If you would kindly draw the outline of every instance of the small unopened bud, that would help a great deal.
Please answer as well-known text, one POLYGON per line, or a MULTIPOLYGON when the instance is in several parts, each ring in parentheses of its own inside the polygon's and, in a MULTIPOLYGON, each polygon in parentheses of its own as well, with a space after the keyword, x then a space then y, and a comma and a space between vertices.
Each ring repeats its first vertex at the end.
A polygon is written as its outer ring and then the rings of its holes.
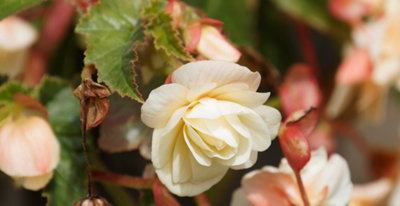
POLYGON ((202 55, 207 58, 213 60, 220 60, 232 62, 237 62, 241 55, 240 51, 239 51, 229 42, 227 40, 216 27, 206 24, 200 25, 200 23, 195 24, 191 25, 185 29, 184 33, 184 37, 187 49, 190 53, 194 49, 202 55))
POLYGON ((90 196, 92 197, 87 197, 80 200, 73 204, 75 205, 72 206, 111 206, 111 205, 105 198, 98 196, 90 196))
POLYGON ((307 139, 304 135, 300 128, 296 125, 292 124, 293 125, 287 125, 279 138, 279 141, 281 145, 282 150, 289 164, 295 171, 299 172, 307 163, 310 159, 311 155, 311 151, 309 143, 307 139))

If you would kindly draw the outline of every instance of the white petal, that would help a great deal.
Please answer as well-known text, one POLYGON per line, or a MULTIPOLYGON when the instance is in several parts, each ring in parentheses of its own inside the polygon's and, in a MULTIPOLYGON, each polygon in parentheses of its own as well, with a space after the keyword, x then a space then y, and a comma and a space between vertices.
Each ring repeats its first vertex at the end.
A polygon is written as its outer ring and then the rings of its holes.
POLYGON ((313 186, 312 185, 313 190, 320 191, 327 185, 328 189, 327 199, 322 204, 327 206, 346 205, 349 201, 352 193, 353 187, 350 178, 350 174, 348 166, 345 160, 340 156, 334 153, 330 158, 328 163, 320 173, 315 178, 313 186))
POLYGON ((252 153, 252 146, 250 140, 251 139, 243 138, 243 137, 239 139, 239 145, 235 154, 232 158, 227 160, 217 159, 218 162, 224 165, 231 166, 231 167, 240 166, 246 166, 245 164, 248 162, 250 157, 252 153))
MULTIPOLYGON (((172 175, 172 168, 171 164, 166 164, 162 169, 156 169, 156 173, 161 181, 169 190, 171 192, 179 196, 194 196, 199 194, 207 190, 215 184, 220 181, 227 171, 228 167, 216 164, 214 164, 209 167, 202 166, 198 164, 196 160, 191 156, 191 165, 187 165, 187 167, 191 167, 192 175, 192 179, 186 182, 178 184, 173 183, 171 173, 172 175)), ((186 169, 185 167, 181 169, 186 169)))
POLYGON ((244 83, 248 85, 251 91, 256 91, 260 83, 261 77, 258 72, 252 72, 247 68, 234 63, 222 61, 196 61, 184 65, 179 68, 173 73, 172 78, 172 82, 180 84, 190 89, 200 87, 204 84, 209 83, 217 83, 219 86, 232 83, 244 83))
POLYGON ((172 179, 173 183, 178 184, 180 184, 189 181, 192 177, 192 172, 193 168, 191 167, 190 166, 190 158, 192 155, 190 151, 185 143, 183 136, 179 135, 176 142, 173 153, 172 162, 172 179))
POLYGON ((189 118, 210 119, 216 119, 222 116, 234 114, 242 114, 251 113, 255 113, 248 108, 247 108, 235 103, 226 101, 219 101, 214 99, 208 98, 204 98, 206 99, 201 99, 198 104, 185 114, 185 118, 189 118))
POLYGON ((183 138, 182 129, 183 125, 182 121, 176 125, 174 129, 173 129, 169 132, 167 134, 163 135, 165 129, 164 128, 158 129, 154 129, 153 133, 152 142, 152 151, 151 153, 153 165, 156 168, 162 168, 167 162, 171 161, 172 156, 177 139, 178 138, 183 138))
POLYGON ((22 181, 22 186, 27 189, 35 191, 37 191, 45 187, 47 184, 51 179, 53 175, 53 172, 50 172, 43 175, 28 177, 24 177, 16 181, 22 181))
POLYGON ((200 97, 204 94, 214 89, 217 85, 216 83, 205 83, 197 87, 193 88, 189 90, 187 97, 188 101, 193 101, 200 97))
POLYGON ((268 128, 266 130, 267 125, 264 121, 258 114, 255 113, 253 114, 238 115, 239 118, 248 129, 251 133, 251 137, 252 145, 253 150, 262 151, 266 150, 270 145, 271 143, 271 130, 270 132, 268 128))
POLYGON ((252 108, 263 104, 266 102, 270 95, 270 93, 260 93, 253 91, 249 90, 249 86, 247 84, 243 83, 231 83, 233 84, 228 84, 217 88, 212 91, 208 94, 209 96, 218 100, 222 100, 227 101, 234 102, 244 106, 252 108))
POLYGON ((251 167, 256 163, 258 155, 258 152, 253 150, 254 151, 251 151, 249 159, 244 163, 236 166, 232 166, 231 169, 237 170, 242 169, 246 169, 251 167))
POLYGON ((275 139, 278 133, 278 132, 281 122, 282 117, 279 111, 276 109, 272 107, 263 105, 261 105, 255 108, 254 107, 254 111, 259 114, 266 124, 270 135, 271 140, 275 139))
POLYGON ((249 138, 251 138, 251 134, 247 127, 244 125, 238 117, 237 115, 226 115, 224 117, 230 125, 233 128, 241 135, 244 137, 249 138))
MULTIPOLYGON (((205 166, 210 166, 212 162, 211 159, 204 154, 200 147, 197 146, 196 143, 192 142, 192 138, 190 136, 194 130, 189 126, 185 125, 184 128, 184 139, 186 143, 186 144, 199 164, 205 166), (189 128, 190 127, 190 130, 189 128)), ((197 137, 197 134, 196 135, 197 137)))
POLYGON ((167 84, 159 87, 153 90, 146 101, 143 105, 141 109, 141 118, 144 123, 148 126, 154 128, 160 128, 165 126, 171 117, 174 112, 178 109, 188 104, 186 99, 187 89, 181 85, 177 84, 167 84))

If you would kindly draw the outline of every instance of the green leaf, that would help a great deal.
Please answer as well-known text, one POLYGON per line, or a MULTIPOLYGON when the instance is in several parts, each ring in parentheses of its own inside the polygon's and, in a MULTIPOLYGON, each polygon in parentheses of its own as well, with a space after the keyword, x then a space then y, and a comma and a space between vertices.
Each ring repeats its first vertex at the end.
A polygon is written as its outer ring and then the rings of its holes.
POLYGON ((76 30, 77 31, 86 35, 88 47, 85 53, 85 64, 88 65, 94 64, 98 70, 98 81, 106 83, 113 92, 116 91, 122 96, 127 96, 142 103, 143 101, 138 89, 135 79, 135 74, 132 63, 138 60, 135 50, 136 44, 143 41, 143 32, 142 23, 139 19, 139 8, 141 1, 135 0, 103 0, 91 8, 86 16, 82 18, 76 30))
POLYGON ((49 121, 59 141, 61 149, 60 156, 60 160, 59 164, 55 170, 51 181, 44 190, 44 194, 48 199, 48 206, 69 206, 78 200, 86 196, 86 188, 85 184, 86 180, 85 169, 86 166, 82 149, 81 141, 79 111, 80 107, 76 98, 74 97, 71 88, 66 87, 59 91, 46 105, 49 116, 49 121))
POLYGON ((55 94, 56 94, 67 86, 67 83, 61 79, 54 77, 47 76, 43 77, 40 84, 33 90, 32 95, 35 99, 37 99, 44 105, 45 105, 54 98, 55 94))
POLYGON ((148 22, 145 26, 145 33, 153 37, 154 39, 154 45, 157 50, 162 50, 167 56, 176 58, 180 59, 184 61, 192 61, 193 59, 190 54, 185 51, 182 40, 178 37, 179 33, 176 29, 172 24, 173 20, 171 16, 163 11, 159 11, 150 15, 146 15, 145 18, 147 18, 148 22))
POLYGON ((6 102, 10 103, 13 102, 13 98, 14 94, 19 93, 27 94, 29 93, 29 89, 25 86, 19 82, 15 81, 12 81, 5 84, 0 87, 0 102, 6 102))
POLYGON ((28 7, 36 4, 43 1, 44 0, 1 0, 0 3, 0 20, 18 11, 28 7))
POLYGON ((308 0, 300 0, 302 1, 294 0, 271 0, 275 5, 283 11, 291 16, 299 19, 303 21, 316 29, 339 38, 344 39, 348 38, 349 34, 349 27, 345 24, 333 18, 328 11, 327 0, 312 1, 308 0))

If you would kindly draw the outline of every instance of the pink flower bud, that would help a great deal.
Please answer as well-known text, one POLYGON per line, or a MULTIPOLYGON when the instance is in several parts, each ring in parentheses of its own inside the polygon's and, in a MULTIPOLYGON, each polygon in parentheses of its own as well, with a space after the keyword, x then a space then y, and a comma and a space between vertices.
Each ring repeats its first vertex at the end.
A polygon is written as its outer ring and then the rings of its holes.
POLYGON ((42 118, 34 116, 23 118, 16 120, 10 121, 0 128, 0 169, 6 174, 16 179, 21 182, 23 187, 33 190, 37 190, 43 188, 51 178, 53 169, 55 169, 59 161, 59 144, 48 122, 42 118))
POLYGON ((307 138, 311 132, 314 128, 318 119, 318 114, 316 109, 311 108, 310 110, 300 110, 291 114, 285 121, 281 126, 279 133, 279 141, 281 145, 282 150, 289 164, 293 169, 294 171, 298 172, 306 165, 310 158, 311 153, 311 149, 310 144, 307 138))
POLYGON ((307 163, 310 159, 311 152, 309 143, 300 128, 296 125, 287 125, 284 130, 282 134, 279 139, 281 146, 283 152, 288 161, 289 165, 297 172, 301 170, 307 163))
POLYGON ((231 45, 216 27, 208 24, 201 24, 200 22, 196 22, 191 24, 185 29, 184 33, 184 37, 186 45, 186 49, 190 52, 195 49, 202 55, 209 59, 214 60, 220 60, 232 62, 237 62, 242 54, 236 48, 231 45))

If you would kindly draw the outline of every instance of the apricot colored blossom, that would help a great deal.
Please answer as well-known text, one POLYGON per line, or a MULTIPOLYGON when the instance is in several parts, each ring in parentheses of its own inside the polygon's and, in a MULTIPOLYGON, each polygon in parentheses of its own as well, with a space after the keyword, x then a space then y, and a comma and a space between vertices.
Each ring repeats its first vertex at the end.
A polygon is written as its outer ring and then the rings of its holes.
POLYGON ((202 23, 200 19, 198 22, 195 22, 188 26, 184 31, 185 42, 187 46, 186 47, 189 52, 195 50, 203 56, 211 60, 220 60, 233 62, 237 62, 241 55, 240 51, 239 51, 221 34, 221 30, 217 27, 209 24, 209 22, 202 23))
POLYGON ((28 23, 22 19, 18 17, 14 16, 10 16, 0 21, 0 74, 7 75, 11 78, 13 78, 19 74, 24 68, 26 62, 28 49, 36 40, 38 35, 35 29, 28 23))
POLYGON ((229 168, 236 169, 250 168, 257 160, 257 152, 266 150, 277 135, 282 115, 274 108, 263 105, 271 93, 262 93, 256 92, 262 78, 258 72, 252 72, 247 68, 233 63, 221 61, 199 61, 186 64, 177 69, 172 75, 170 84, 163 85, 153 90, 142 107, 141 119, 148 126, 154 128, 152 143, 152 162, 159 179, 172 192, 180 196, 193 196, 205 191, 222 179, 229 168))
MULTIPOLYGON (((277 205, 284 206, 299 206, 303 205, 301 195, 293 171, 285 158, 280 163, 279 169, 268 165, 260 170, 252 171, 244 176, 241 183, 242 187, 234 192, 231 204, 233 206, 245 206, 249 205, 260 206, 273 206, 277 205)), ((327 153, 323 147, 313 151, 310 160, 302 170, 301 175, 309 201, 312 206, 345 206, 349 201, 352 191, 353 186, 350 180, 350 175, 347 163, 340 155, 334 154, 328 159, 327 153)))
POLYGON ((388 0, 379 2, 382 8, 382 14, 376 16, 364 24, 361 24, 354 28, 353 33, 353 43, 344 61, 339 68, 336 79, 337 84, 330 99, 327 110, 328 116, 335 117, 348 107, 357 94, 358 97, 355 103, 358 113, 365 118, 379 122, 381 119, 382 109, 386 99, 388 88, 393 86, 400 90, 400 50, 398 46, 400 43, 400 24, 398 20, 400 17, 400 1, 394 0, 388 0))
POLYGON ((10 121, 0 128, 0 170, 13 178, 26 189, 34 190, 38 190, 44 187, 49 182, 56 167, 59 161, 59 144, 50 126, 46 120, 40 117, 32 116, 28 117, 23 117, 20 119, 10 121))

